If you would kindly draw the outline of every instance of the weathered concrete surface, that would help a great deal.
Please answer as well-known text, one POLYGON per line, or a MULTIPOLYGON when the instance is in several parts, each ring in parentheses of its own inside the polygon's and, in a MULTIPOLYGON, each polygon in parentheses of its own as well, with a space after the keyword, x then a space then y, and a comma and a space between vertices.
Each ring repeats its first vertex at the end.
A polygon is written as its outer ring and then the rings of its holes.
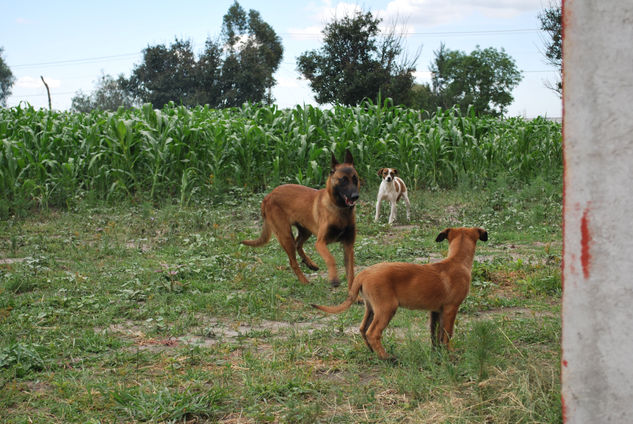
POLYGON ((563 9, 564 37, 564 145, 565 149, 563 343, 562 373, 564 418, 566 423, 633 423, 633 60, 633 1, 591 1, 565 0, 563 9))

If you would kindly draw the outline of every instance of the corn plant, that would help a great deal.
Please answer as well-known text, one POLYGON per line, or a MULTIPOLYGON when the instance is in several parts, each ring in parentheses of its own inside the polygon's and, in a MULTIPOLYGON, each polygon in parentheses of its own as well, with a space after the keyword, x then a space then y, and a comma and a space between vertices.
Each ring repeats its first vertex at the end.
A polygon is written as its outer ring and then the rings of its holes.
POLYGON ((322 186, 328 173, 331 152, 341 160, 346 149, 350 149, 362 178, 369 184, 377 184, 376 169, 386 166, 397 167, 413 188, 451 188, 461 184, 483 184, 500 175, 506 175, 520 183, 536 177, 559 179, 562 173, 562 142, 560 125, 542 118, 533 119, 477 117, 470 111, 462 115, 458 109, 427 111, 413 110, 395 106, 388 99, 381 103, 367 102, 355 107, 336 106, 328 110, 310 106, 281 109, 275 106, 244 105, 240 108, 217 110, 204 106, 190 108, 169 104, 159 111, 148 104, 136 109, 81 114, 40 110, 25 105, 0 110, 0 194, 3 200, 1 215, 31 207, 65 206, 84 195, 110 201, 125 198, 140 198, 151 201, 166 199, 188 203, 193 197, 220 193, 233 188, 261 191, 282 183, 292 182, 317 187, 322 186))

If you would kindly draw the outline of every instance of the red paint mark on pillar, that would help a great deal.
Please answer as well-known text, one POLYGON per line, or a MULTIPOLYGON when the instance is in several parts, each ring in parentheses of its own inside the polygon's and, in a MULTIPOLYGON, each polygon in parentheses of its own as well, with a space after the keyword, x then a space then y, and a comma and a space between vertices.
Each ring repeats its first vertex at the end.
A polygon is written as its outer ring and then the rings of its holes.
POLYGON ((589 227, 589 218, 588 216, 589 208, 586 208, 582 216, 581 221, 581 263, 584 276, 586 280, 590 274, 590 267, 591 257, 590 246, 592 242, 592 238, 589 227))

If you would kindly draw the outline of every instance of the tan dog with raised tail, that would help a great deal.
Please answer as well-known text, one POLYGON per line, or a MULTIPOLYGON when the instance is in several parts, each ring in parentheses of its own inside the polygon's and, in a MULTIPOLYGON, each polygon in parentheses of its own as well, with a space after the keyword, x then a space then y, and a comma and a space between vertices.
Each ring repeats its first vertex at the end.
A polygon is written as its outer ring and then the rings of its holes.
POLYGON ((360 332, 369 349, 376 352, 381 359, 390 359, 381 343, 382 332, 387 326, 399 307, 426 310, 430 311, 430 330, 433 347, 442 344, 448 346, 453 333, 455 319, 460 305, 468 294, 471 280, 471 272, 477 240, 487 241, 489 234, 482 228, 447 228, 436 237, 437 243, 447 238, 449 243, 448 256, 440 262, 422 265, 407 263, 380 263, 364 269, 355 278, 347 298, 342 304, 333 307, 316 305, 311 306, 329 313, 340 313, 349 308, 356 300, 361 290, 365 302, 366 310, 360 328, 360 332))
POLYGON ((334 242, 342 242, 348 290, 354 278, 354 245, 356 234, 355 205, 359 197, 359 178, 353 164, 353 157, 347 150, 344 163, 339 163, 333 154, 331 160, 331 171, 325 188, 320 190, 294 184, 281 185, 272 190, 263 200, 261 207, 263 222, 262 232, 258 239, 241 241, 245 245, 257 247, 267 244, 273 232, 288 255, 291 267, 301 282, 306 284, 309 282, 299 267, 296 257, 297 252, 306 266, 312 270, 319 270, 318 266, 308 257, 303 249, 304 242, 313 234, 317 237, 315 247, 326 263, 330 282, 334 287, 339 285, 335 260, 326 245, 334 242), (297 237, 293 237, 292 226, 297 227, 297 237))

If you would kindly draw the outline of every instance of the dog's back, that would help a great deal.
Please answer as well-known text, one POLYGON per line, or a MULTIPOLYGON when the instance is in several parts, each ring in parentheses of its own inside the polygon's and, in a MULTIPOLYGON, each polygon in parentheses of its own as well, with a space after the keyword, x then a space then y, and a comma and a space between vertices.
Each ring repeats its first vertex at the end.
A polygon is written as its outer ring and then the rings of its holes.
POLYGON ((275 225, 280 225, 279 221, 271 220, 267 219, 269 214, 273 213, 286 215, 286 222, 295 222, 311 230, 316 227, 313 219, 308 219, 313 215, 309 214, 305 215, 305 210, 311 210, 315 199, 322 190, 318 190, 311 188, 295 184, 288 184, 275 187, 263 200, 261 206, 261 213, 263 220, 262 230, 261 234, 257 239, 249 240, 243 240, 242 244, 254 247, 259 247, 264 245, 269 241, 275 225))
POLYGON ((396 193, 397 193, 397 197, 396 201, 399 201, 403 195, 404 194, 406 194, 407 190, 406 186, 403 180, 399 177, 395 177, 394 181, 394 185, 396 193))
MULTIPOLYGON (((288 217, 287 222, 296 222, 312 230, 315 224, 307 221, 314 221, 311 212, 316 199, 323 190, 319 190, 296 184, 286 184, 277 187, 270 192, 264 199, 262 203, 262 215, 266 211, 273 209, 279 209, 288 217)), ((314 229, 313 233, 316 233, 316 229, 314 229)))
POLYGON ((397 299, 398 306, 410 309, 439 310, 446 302, 464 298, 468 293, 470 278, 470 269, 462 266, 453 264, 449 258, 439 262, 425 265, 400 262, 386 262, 377 264, 367 268, 357 275, 356 279, 360 280, 363 296, 372 304, 379 303, 381 299, 390 298, 397 299))

